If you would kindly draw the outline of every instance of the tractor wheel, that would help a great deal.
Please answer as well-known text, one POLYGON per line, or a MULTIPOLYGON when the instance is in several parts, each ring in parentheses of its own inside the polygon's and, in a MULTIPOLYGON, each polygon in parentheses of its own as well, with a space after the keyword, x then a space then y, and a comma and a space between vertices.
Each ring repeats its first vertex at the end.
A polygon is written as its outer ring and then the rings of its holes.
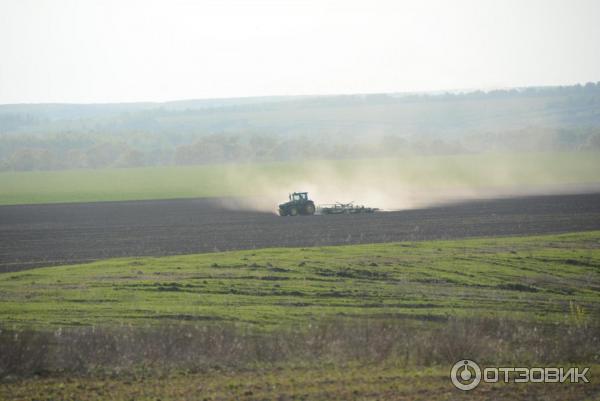
POLYGON ((290 207, 289 214, 291 216, 296 216, 298 215, 298 211, 297 207, 292 207, 291 209, 290 207))
POLYGON ((304 213, 306 215, 314 215, 315 211, 315 209, 314 205, 310 204, 308 204, 305 206, 304 213))
POLYGON ((285 210, 283 209, 279 209, 279 215, 283 217, 286 216, 287 216, 287 214, 285 210))

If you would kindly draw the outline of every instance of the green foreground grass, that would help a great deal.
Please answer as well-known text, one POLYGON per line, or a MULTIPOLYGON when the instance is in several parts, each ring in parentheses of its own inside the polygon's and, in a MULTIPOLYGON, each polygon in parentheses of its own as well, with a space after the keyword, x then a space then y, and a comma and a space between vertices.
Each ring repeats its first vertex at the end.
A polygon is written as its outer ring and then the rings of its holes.
MULTIPOLYGON (((455 389, 450 382, 448 370, 440 367, 431 368, 407 369, 395 366, 368 365, 364 366, 345 366, 325 365, 320 368, 284 368, 265 370, 261 369, 241 372, 219 371, 200 374, 183 374, 158 377, 69 377, 28 379, 0 386, 0 397, 4 399, 27 400, 145 400, 202 400, 206 401, 251 400, 313 400, 317 401, 388 400, 471 400, 530 400, 567 401, 600 400, 600 381, 596 380, 586 384, 555 383, 549 384, 498 383, 494 384, 482 383, 475 389, 465 393, 455 389)), ((600 372, 600 365, 591 367, 591 377, 597 377, 600 372)))
POLYGON ((34 269, 21 272, 0 274, 0 399, 13 400, 357 400, 497 400, 600 400, 597 327, 600 314, 600 231, 556 235, 308 248, 282 248, 169 257, 116 259, 88 264, 34 269), (469 357, 490 366, 589 366, 591 383, 563 384, 483 383, 467 394, 452 387, 449 370, 458 359, 469 357))
POLYGON ((289 191, 305 188, 322 194, 331 190, 339 197, 358 195, 369 191, 380 192, 386 188, 433 190, 448 189, 459 190, 523 188, 570 185, 587 185, 600 183, 600 154, 596 152, 573 152, 569 153, 538 153, 403 157, 396 159, 377 159, 270 163, 252 164, 133 168, 35 172, 0 172, 0 205, 64 202, 79 202, 236 196, 259 196, 272 195, 279 199, 289 191), (355 188, 353 192, 347 194, 348 188, 355 188))
POLYGON ((141 325, 188 321, 216 321, 270 328, 337 317, 441 319, 451 316, 493 317, 564 323, 575 306, 584 316, 600 316, 600 231, 559 235, 380 244, 311 248, 281 248, 168 257, 115 259, 80 265, 41 268, 14 273, 0 273, 0 323, 5 327, 38 327, 109 325, 141 325))

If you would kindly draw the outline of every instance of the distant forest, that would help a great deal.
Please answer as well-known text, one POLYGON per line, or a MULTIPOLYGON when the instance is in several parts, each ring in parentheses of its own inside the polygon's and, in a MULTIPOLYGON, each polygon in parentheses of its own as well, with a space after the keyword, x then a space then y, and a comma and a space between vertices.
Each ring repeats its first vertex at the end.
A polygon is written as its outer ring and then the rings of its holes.
POLYGON ((495 151, 600 150, 600 82, 566 87, 537 87, 483 92, 428 94, 384 94, 328 96, 266 97, 195 100, 159 103, 99 104, 34 104, 0 105, 0 170, 9 171, 200 164, 239 162, 372 157, 397 157, 411 154, 450 154, 495 151))

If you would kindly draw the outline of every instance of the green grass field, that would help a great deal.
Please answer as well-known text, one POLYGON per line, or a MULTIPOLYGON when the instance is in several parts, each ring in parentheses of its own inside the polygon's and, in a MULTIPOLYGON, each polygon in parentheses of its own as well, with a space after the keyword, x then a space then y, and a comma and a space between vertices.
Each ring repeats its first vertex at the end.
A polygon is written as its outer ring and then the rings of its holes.
POLYGON ((0 276, 0 398, 19 400, 272 400, 410 400, 455 399, 468 395, 471 400, 505 399, 598 400, 600 392, 597 331, 600 312, 600 231, 555 235, 399 243, 311 248, 281 248, 153 258, 124 258, 79 265, 39 268, 0 276), (591 384, 484 384, 465 395, 451 385, 448 372, 453 364, 465 356, 493 366, 590 366, 591 384))
POLYGON ((563 323, 574 303, 589 315, 597 317, 600 312, 600 231, 552 236, 381 244, 312 248, 281 248, 168 257, 115 259, 80 265, 42 268, 13 273, 0 274, 0 323, 5 326, 65 326, 139 324, 205 320, 246 324, 264 328, 334 317, 412 317, 420 319, 454 316, 492 316, 563 323))
POLYGON ((63 202, 104 201, 233 196, 275 196, 278 200, 289 191, 304 187, 322 194, 332 189, 336 196, 353 195, 385 188, 431 190, 447 189, 460 190, 527 188, 548 186, 600 184, 600 154, 592 152, 571 153, 539 153, 404 157, 399 159, 291 162, 256 164, 194 166, 33 172, 0 172, 0 205, 63 202))
MULTIPOLYGON (((474 390, 463 393, 451 386, 447 369, 439 367, 432 368, 408 369, 396 366, 360 365, 343 366, 325 365, 320 368, 281 368, 272 370, 256 369, 242 372, 218 371, 201 374, 182 374, 157 377, 132 376, 128 377, 106 377, 38 378, 0 386, 0 397, 7 399, 30 400, 101 400, 108 399, 117 401, 196 400, 204 401, 259 400, 363 401, 368 400, 395 401, 468 400, 472 401, 501 400, 590 401, 600 399, 600 382, 596 380, 590 383, 577 385, 566 383, 538 384, 482 384, 474 390)), ((597 377, 600 372, 600 367, 596 365, 591 368, 591 377, 597 377)))
POLYGON ((0 398, 20 400, 234 400, 410 400, 455 399, 487 400, 491 399, 600 400, 597 329, 600 312, 600 231, 556 235, 308 248, 281 248, 168 257, 115 259, 80 265, 41 268, 0 275, 0 356, 0 398), (451 385, 448 373, 453 363, 466 356, 493 366, 591 366, 591 384, 484 384, 465 395, 451 385))

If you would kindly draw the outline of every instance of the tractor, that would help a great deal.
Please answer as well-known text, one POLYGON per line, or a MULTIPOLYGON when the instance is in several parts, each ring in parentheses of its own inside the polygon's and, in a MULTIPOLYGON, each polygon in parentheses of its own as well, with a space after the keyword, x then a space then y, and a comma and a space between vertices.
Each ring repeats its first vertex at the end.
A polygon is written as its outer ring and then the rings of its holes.
POLYGON ((289 201, 285 203, 279 205, 279 215, 283 216, 314 215, 316 209, 313 201, 308 198, 308 192, 295 192, 289 195, 289 201))

